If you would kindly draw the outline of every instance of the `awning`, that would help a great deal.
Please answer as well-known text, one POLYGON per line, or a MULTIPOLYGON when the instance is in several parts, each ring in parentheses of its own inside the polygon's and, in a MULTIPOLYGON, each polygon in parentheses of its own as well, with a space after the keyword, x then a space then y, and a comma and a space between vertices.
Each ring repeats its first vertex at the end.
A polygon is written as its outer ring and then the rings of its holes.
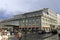
POLYGON ((41 27, 47 28, 51 27, 47 25, 48 26, 43 26, 41 27))
POLYGON ((18 28, 40 28, 37 26, 21 26, 18 28))

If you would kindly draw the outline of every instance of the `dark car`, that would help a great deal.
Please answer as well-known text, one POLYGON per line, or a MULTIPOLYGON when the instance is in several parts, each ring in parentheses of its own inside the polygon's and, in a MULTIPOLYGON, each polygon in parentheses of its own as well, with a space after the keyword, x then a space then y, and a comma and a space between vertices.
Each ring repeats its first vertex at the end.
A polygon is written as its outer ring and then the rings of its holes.
POLYGON ((47 33, 43 30, 40 30, 39 29, 38 34, 44 34, 47 33))
POLYGON ((58 33, 57 30, 52 30, 51 33, 53 34, 57 34, 58 33))

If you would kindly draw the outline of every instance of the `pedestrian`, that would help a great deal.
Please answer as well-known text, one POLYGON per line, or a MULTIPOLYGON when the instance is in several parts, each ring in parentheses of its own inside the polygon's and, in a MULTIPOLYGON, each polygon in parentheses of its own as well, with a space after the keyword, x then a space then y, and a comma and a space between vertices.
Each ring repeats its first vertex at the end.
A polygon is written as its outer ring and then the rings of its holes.
POLYGON ((2 40, 2 36, 0 32, 0 40, 2 40))
POLYGON ((10 31, 7 31, 7 35, 10 36, 10 31))
POLYGON ((58 33, 59 40, 60 40, 60 29, 57 29, 58 33))
POLYGON ((4 32, 3 37, 2 35, 2 40, 8 40, 8 37, 7 32, 4 32))
POLYGON ((0 40, 2 40, 2 30, 0 28, 0 40))
POLYGON ((17 38, 20 40, 22 39, 22 32, 20 30, 17 34, 17 38))

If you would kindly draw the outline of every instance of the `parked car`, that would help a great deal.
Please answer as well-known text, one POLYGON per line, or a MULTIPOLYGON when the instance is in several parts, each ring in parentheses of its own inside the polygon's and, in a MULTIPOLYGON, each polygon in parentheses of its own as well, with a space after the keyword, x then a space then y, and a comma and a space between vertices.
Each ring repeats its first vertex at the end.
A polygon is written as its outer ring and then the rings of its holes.
POLYGON ((38 30, 38 34, 44 34, 47 33, 43 30, 38 30))
POLYGON ((46 33, 50 33, 50 31, 46 31, 46 33))
POLYGON ((53 34, 57 34, 58 33, 57 30, 52 30, 51 33, 53 34))

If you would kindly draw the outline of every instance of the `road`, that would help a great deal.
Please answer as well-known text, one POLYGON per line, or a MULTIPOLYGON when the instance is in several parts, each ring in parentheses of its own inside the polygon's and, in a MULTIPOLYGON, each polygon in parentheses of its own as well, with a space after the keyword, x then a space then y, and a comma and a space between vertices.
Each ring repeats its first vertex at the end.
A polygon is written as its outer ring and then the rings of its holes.
POLYGON ((46 40, 59 40, 59 39, 58 35, 56 35, 43 39, 46 40))
MULTIPOLYGON (((53 35, 48 37, 44 37, 45 35, 44 36, 43 35, 38 37, 38 36, 35 35, 34 37, 33 36, 30 37, 29 34, 28 37, 27 36, 26 37, 23 37, 23 39, 22 40, 25 40, 25 38, 26 38, 26 40, 59 40, 59 38, 57 34, 56 35, 53 35), (36 37, 35 37, 36 36, 36 37), (29 38, 28 38, 29 37, 29 38)), ((9 40, 18 40, 16 37, 10 37, 9 40)), ((46 34, 47 35, 47 34, 46 34)))

